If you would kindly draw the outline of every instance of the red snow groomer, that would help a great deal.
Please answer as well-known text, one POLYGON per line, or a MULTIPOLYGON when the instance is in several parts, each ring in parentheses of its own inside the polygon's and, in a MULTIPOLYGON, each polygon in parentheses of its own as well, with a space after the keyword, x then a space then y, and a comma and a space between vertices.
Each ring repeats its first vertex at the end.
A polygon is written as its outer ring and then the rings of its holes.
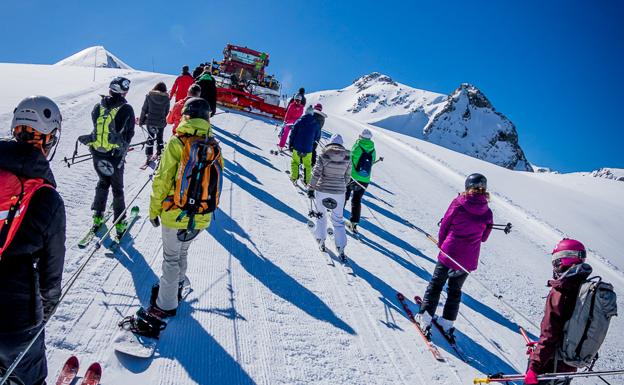
POLYGON ((274 118, 282 121, 285 114, 285 108, 280 105, 280 84, 274 77, 265 75, 265 69, 269 64, 269 55, 264 53, 247 48, 228 44, 223 52, 224 57, 222 62, 212 61, 212 73, 215 78, 217 89, 217 103, 224 106, 274 118))

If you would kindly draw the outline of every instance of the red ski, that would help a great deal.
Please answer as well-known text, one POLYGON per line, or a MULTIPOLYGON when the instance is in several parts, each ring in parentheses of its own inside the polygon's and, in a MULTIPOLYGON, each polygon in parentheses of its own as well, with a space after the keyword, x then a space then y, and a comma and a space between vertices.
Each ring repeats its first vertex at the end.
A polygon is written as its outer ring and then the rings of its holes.
POLYGON ((401 292, 397 292, 397 298, 401 304, 403 308, 411 322, 412 322, 428 348, 436 360, 443 362, 446 361, 438 349, 437 346, 432 343, 429 337, 427 337, 426 333, 421 329, 419 324, 415 320, 413 312, 410 310, 405 297, 401 292))
POLYGON ((90 365, 85 374, 82 381, 81 385, 98 385, 100 381, 102 373, 102 369, 99 363, 95 362, 90 365))
POLYGON ((73 381, 77 374, 79 369, 79 362, 76 356, 72 356, 68 358, 61 370, 61 371, 56 381, 56 385, 69 385, 73 381))

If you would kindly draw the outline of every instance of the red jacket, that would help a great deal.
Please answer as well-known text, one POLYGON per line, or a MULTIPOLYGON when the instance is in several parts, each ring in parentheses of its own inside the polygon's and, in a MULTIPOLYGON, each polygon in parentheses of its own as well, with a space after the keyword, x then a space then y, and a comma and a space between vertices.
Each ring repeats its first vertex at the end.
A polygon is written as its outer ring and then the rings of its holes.
POLYGON ((175 97, 176 102, 187 97, 188 90, 194 82, 193 78, 190 74, 186 73, 177 77, 171 89, 169 98, 171 99, 175 93, 175 97))
POLYGON ((168 124, 172 124, 173 126, 172 132, 175 135, 182 116, 182 111, 185 103, 188 98, 189 97, 185 97, 185 98, 176 102, 171 110, 167 116, 166 120, 168 124))
POLYGON ((567 365, 558 360, 555 369, 555 355, 562 342, 564 325, 571 317, 575 307, 576 301, 581 284, 591 274, 592 270, 588 264, 579 264, 570 268, 566 274, 558 279, 549 280, 548 284, 551 288, 546 300, 544 315, 541 325, 540 337, 530 357, 529 368, 539 374, 554 372, 575 372, 576 368, 567 365))

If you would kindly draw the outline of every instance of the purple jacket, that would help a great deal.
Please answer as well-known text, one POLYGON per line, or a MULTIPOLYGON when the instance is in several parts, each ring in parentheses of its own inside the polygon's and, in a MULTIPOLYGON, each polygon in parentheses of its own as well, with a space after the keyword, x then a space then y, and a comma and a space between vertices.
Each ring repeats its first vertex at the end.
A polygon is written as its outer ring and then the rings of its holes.
MULTIPOLYGON (((438 238, 440 248, 468 271, 473 271, 477 269, 481 242, 485 242, 489 236, 493 219, 493 214, 489 208, 486 196, 482 194, 462 194, 452 201, 441 222, 438 238)), ((438 257, 440 263, 451 269, 461 270, 460 268, 441 252, 438 257)))

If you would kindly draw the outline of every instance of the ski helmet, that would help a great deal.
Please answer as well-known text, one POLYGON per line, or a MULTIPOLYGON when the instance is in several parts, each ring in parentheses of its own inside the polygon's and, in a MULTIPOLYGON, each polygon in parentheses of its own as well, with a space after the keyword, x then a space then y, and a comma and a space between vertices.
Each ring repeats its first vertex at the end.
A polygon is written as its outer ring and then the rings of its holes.
POLYGON ((316 103, 313 108, 314 108, 314 110, 318 111, 322 111, 323 109, 323 108, 322 104, 318 103, 316 103))
POLYGON ((187 100, 184 105, 182 112, 183 115, 187 115, 191 118, 198 118, 206 120, 209 120, 211 109, 209 103, 205 99, 197 97, 192 97, 187 100))
POLYGON ((125 95, 129 90, 130 84, 131 81, 129 79, 122 77, 116 77, 110 82, 109 86, 109 90, 114 93, 125 95))
POLYGON ((47 97, 43 96, 31 96, 22 100, 15 109, 14 112, 11 128, 14 129, 19 126, 28 126, 40 133, 45 135, 53 133, 56 129, 60 131, 62 118, 60 110, 54 101, 47 97))
POLYGON ((360 135, 361 138, 367 139, 371 139, 372 137, 372 133, 368 128, 364 128, 366 129, 363 129, 360 135))
POLYGON ((554 268, 565 268, 584 262, 586 258, 586 250, 584 245, 580 241, 567 238, 565 238, 560 241, 552 252, 552 263, 554 268))
POLYGON ((465 190, 474 189, 487 189, 487 180, 485 176, 481 174, 477 173, 473 173, 466 178, 465 183, 465 190))

